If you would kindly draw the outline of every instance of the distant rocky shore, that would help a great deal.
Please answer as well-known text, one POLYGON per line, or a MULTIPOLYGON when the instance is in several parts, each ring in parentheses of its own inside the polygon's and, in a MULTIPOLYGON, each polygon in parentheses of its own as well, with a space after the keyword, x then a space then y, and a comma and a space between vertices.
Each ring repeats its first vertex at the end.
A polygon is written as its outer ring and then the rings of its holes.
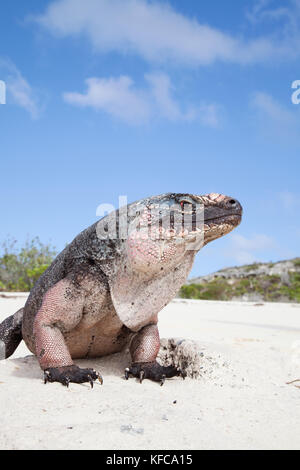
POLYGON ((281 261, 273 263, 256 263, 239 267, 234 267, 223 269, 212 274, 191 279, 181 289, 179 293, 179 297, 184 298, 214 300, 236 300, 251 301, 300 302, 300 258, 293 258, 295 259, 281 261))

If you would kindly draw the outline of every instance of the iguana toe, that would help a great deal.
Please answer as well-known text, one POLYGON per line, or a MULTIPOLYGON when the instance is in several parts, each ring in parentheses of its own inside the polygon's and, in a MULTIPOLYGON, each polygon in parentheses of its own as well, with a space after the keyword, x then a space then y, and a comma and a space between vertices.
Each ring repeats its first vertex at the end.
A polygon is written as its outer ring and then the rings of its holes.
POLYGON ((72 366, 54 367, 48 368, 44 370, 44 383, 51 382, 59 382, 68 387, 70 382, 77 383, 82 383, 89 382, 93 389, 93 382, 98 379, 102 385, 103 380, 101 375, 93 369, 82 369, 75 365, 70 365, 72 366))
POLYGON ((159 382, 162 386, 164 383, 166 378, 170 378, 176 376, 180 376, 185 378, 186 374, 178 368, 171 366, 162 366, 155 361, 153 362, 137 362, 132 364, 131 367, 125 369, 125 378, 127 381, 130 375, 139 378, 140 384, 144 379, 148 379, 159 382))

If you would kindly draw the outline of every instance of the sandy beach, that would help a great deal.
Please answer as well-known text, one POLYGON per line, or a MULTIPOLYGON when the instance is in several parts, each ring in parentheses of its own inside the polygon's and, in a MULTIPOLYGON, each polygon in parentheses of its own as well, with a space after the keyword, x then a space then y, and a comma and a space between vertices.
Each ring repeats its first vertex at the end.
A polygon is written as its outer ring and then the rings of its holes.
MULTIPOLYGON (((105 385, 95 384, 93 391, 88 384, 70 384, 69 389, 57 383, 44 385, 40 368, 36 360, 22 343, 11 358, 0 362, 0 414, 1 418, 0 449, 244 449, 300 449, 300 394, 299 381, 289 385, 285 383, 300 378, 300 304, 260 304, 235 302, 189 301, 177 299, 173 301, 159 315, 160 338, 181 337, 198 341, 203 351, 203 374, 198 380, 177 378, 168 380, 163 387, 145 380, 141 386, 136 379, 124 380, 123 371, 130 361, 127 353, 96 359, 76 361, 82 367, 94 367, 102 373, 105 385)), ((26 294, 0 294, 0 322, 25 304, 26 294)))

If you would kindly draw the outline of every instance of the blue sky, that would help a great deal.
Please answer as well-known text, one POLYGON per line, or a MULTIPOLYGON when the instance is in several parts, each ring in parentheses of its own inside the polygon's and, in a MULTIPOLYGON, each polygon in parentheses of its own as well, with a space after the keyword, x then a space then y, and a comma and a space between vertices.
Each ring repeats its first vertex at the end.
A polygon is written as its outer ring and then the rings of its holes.
POLYGON ((118 205, 118 195, 127 195, 129 201, 170 191, 203 194, 210 192, 226 193, 240 200, 244 208, 244 221, 231 235, 207 245, 198 256, 191 275, 208 273, 226 266, 261 261, 277 260, 300 255, 300 192, 299 185, 300 163, 300 106, 292 103, 292 82, 300 79, 300 0, 197 1, 95 0, 25 1, 2 1, 0 20, 0 80, 5 81, 7 89, 6 105, 0 105, 1 211, 0 242, 10 235, 22 242, 28 237, 38 235, 43 242, 51 242, 60 250, 81 231, 96 220, 96 207, 103 202, 118 205))

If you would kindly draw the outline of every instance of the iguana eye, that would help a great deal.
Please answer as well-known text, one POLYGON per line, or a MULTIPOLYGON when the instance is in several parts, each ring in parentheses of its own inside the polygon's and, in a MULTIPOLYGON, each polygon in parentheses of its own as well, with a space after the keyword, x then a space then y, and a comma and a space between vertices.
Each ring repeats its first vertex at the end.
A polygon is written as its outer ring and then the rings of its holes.
POLYGON ((190 200, 184 199, 180 201, 180 205, 183 210, 185 204, 193 205, 192 204, 192 202, 190 200))

